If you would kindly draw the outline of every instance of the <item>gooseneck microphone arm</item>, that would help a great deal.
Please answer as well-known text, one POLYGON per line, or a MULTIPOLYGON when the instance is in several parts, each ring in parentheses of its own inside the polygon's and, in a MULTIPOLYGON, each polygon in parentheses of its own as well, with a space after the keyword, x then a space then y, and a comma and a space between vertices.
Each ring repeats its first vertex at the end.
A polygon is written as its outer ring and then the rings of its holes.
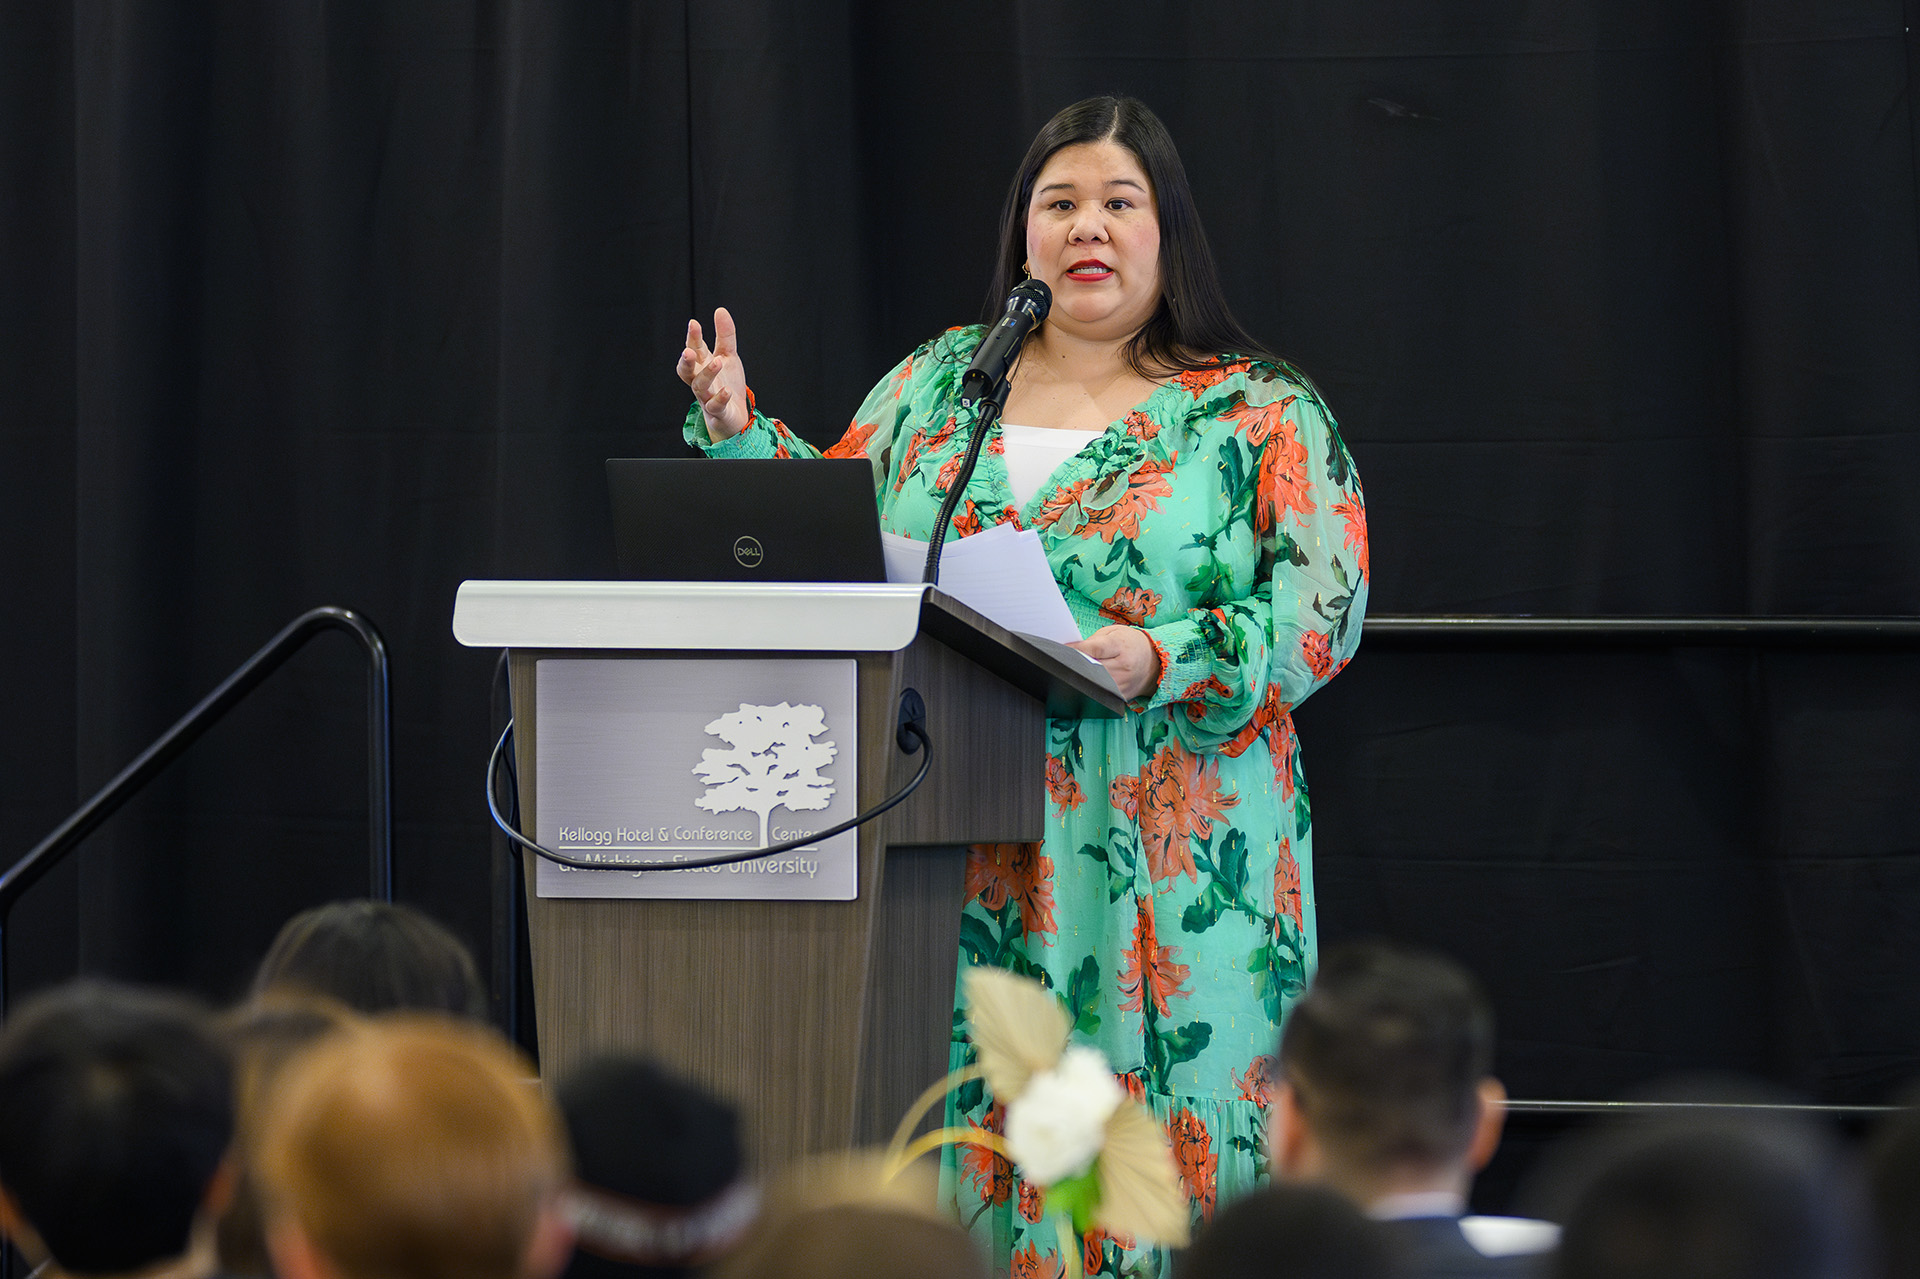
POLYGON ((1051 306, 1051 290, 1040 280, 1025 279, 1011 291, 1003 318, 985 336, 961 382, 960 412, 976 411, 975 422, 961 466, 941 504, 930 537, 922 582, 937 585, 942 550, 948 529, 969 484, 985 442, 1002 411, 1009 384, 1009 373, 1028 335, 1046 318, 1051 306))

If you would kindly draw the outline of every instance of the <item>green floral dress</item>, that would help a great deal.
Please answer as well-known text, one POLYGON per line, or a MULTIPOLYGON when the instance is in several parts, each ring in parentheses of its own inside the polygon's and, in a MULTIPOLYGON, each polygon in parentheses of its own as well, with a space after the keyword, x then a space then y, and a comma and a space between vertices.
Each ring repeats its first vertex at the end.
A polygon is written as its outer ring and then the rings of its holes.
MULTIPOLYGON (((964 963, 1000 965, 1045 981, 1069 1007, 1078 1036, 1104 1050, 1130 1091, 1165 1121, 1197 1220, 1266 1177, 1264 1071, 1286 1006, 1304 987, 1316 955, 1309 806, 1290 711, 1338 671, 1358 644, 1369 579, 1365 508, 1354 465, 1313 386, 1287 366, 1226 357, 1172 379, 1054 472, 1027 504, 1015 506, 998 428, 990 438, 954 520, 959 536, 1005 521, 1038 531, 1060 587, 1084 634, 1116 622, 1142 627, 1160 655, 1161 678, 1124 719, 1049 722, 1045 842, 971 849, 961 940, 964 963)), ((958 380, 982 334, 980 328, 955 329, 914 351, 870 395, 829 456, 871 458, 884 528, 924 540, 960 465, 972 421, 957 415, 958 380)), ((1003 1272, 1038 1279, 1063 1272, 1056 1230, 1035 1189, 982 1147, 949 1148, 942 1182, 1003 1272)), ((756 409, 749 430, 715 445, 694 407, 686 437, 714 457, 814 457, 822 454, 756 409)), ((1097 1231, 1083 1243, 1086 1273, 1160 1274, 1162 1257, 1097 1231)), ((950 1097, 947 1124, 999 1130, 1000 1107, 978 1082, 950 1097)), ((971 1060, 955 1013, 954 1067, 971 1060)))

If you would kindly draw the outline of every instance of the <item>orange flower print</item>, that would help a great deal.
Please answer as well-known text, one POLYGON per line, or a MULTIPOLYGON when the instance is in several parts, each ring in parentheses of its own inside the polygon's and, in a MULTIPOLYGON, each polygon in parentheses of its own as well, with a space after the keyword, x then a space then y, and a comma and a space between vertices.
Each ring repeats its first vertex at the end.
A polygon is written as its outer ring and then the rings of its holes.
POLYGON ((902 490, 907 480, 917 469, 927 441, 918 432, 910 438, 908 445, 903 454, 894 485, 894 489, 897 493, 902 490))
MULTIPOLYGON (((1290 704, 1281 699, 1278 685, 1269 683, 1266 687, 1249 723, 1219 748, 1221 754, 1234 758, 1239 757, 1261 733, 1277 729, 1284 723, 1290 733, 1290 704)), ((1291 795, 1290 771, 1286 794, 1291 795)), ((1276 744, 1276 770, 1279 764, 1276 744)))
POLYGON ((1216 676, 1209 675, 1206 679, 1194 682, 1176 699, 1185 702, 1198 702, 1209 694, 1225 699, 1232 697, 1232 690, 1216 676))
POLYGON ((1134 946, 1124 952, 1119 988, 1124 997, 1120 1006, 1125 1011, 1144 1012, 1147 1000, 1151 999, 1157 1013, 1162 1017, 1170 1016, 1169 999, 1188 997, 1191 993, 1180 988, 1190 977, 1190 966, 1173 962, 1179 948, 1158 946, 1151 900, 1141 899, 1136 901, 1137 911, 1134 933, 1134 946))
POLYGON ((1070 510, 1076 507, 1082 495, 1093 482, 1089 477, 1055 489, 1046 497, 1034 518, 1034 528, 1048 527, 1057 522, 1070 510))
POLYGON ((1228 377, 1249 367, 1249 361, 1237 361, 1232 363, 1219 363, 1205 368, 1183 371, 1173 379, 1175 384, 1197 399, 1208 389, 1225 381, 1228 377))
POLYGON ((1297 932, 1303 929, 1303 908, 1301 879, 1299 865, 1290 848, 1290 840, 1283 836, 1279 843, 1274 889, 1274 906, 1276 919, 1284 916, 1292 919, 1297 932))
POLYGON ((855 423, 851 425, 839 441, 824 451, 823 457, 836 459, 857 457, 865 454, 867 443, 878 428, 878 423, 864 424, 855 423))
POLYGON ((1333 505, 1333 511, 1343 516, 1345 520, 1344 546, 1355 554, 1360 575, 1363 580, 1368 579, 1370 562, 1368 535, 1365 510, 1363 500, 1356 494, 1352 499, 1333 505))
POLYGON ((1124 419, 1128 435, 1147 441, 1154 439, 1161 429, 1160 425, 1138 410, 1131 410, 1124 419))
POLYGON ((1307 471, 1308 454, 1305 447, 1297 441, 1294 422, 1283 421, 1268 442, 1260 458, 1255 507, 1255 532, 1262 535, 1279 525, 1290 511, 1302 517, 1317 512, 1307 471))
POLYGON ((1254 1103, 1263 1110, 1268 1108, 1271 1100, 1270 1088, 1277 1061, 1273 1056, 1264 1054, 1255 1057, 1244 1073, 1234 1077, 1237 1099, 1254 1103))
POLYGON ((1262 405, 1243 402, 1222 413, 1222 418, 1236 423, 1235 430, 1243 434, 1252 447, 1258 448, 1265 443, 1269 436, 1284 429, 1286 424, 1286 410, 1295 402, 1296 396, 1287 396, 1279 400, 1262 405))
POLYGON ((1204 1219, 1210 1220, 1215 1206, 1216 1182, 1218 1156, 1211 1151, 1211 1137, 1204 1125, 1191 1111, 1184 1108, 1171 1118, 1169 1133, 1181 1179, 1190 1200, 1199 1206, 1204 1219))
POLYGON ((1302 656, 1315 679, 1329 679, 1333 672, 1333 662, 1331 650, 1331 635, 1312 631, 1303 633, 1301 640, 1302 656))
POLYGON ((950 523, 950 529, 956 536, 963 537, 970 536, 981 529, 981 519, 976 505, 972 499, 964 499, 960 508, 955 513, 950 523))
POLYGON ((1041 855, 1039 843, 1017 844, 986 844, 969 847, 966 875, 967 900, 978 899, 987 910, 997 912, 1011 900, 1016 902, 1024 934, 1057 934, 1053 890, 1054 865, 1051 858, 1041 855))
POLYGON ((1171 458, 1163 462, 1150 458, 1144 460, 1127 478, 1127 491, 1109 506, 1086 511, 1086 526, 1082 536, 1099 535, 1106 543, 1112 543, 1117 535, 1133 540, 1140 536, 1139 518, 1147 512, 1159 510, 1158 498, 1171 496, 1172 488, 1167 476, 1173 469, 1175 460, 1171 458))
POLYGON ((1131 1101, 1144 1104, 1146 1100, 1145 1081, 1140 1075, 1130 1072, 1116 1075, 1116 1081, 1122 1085, 1131 1101))
MULTIPOLYGON (((982 1199, 995 1205, 1007 1203, 1013 1193, 1014 1176, 1011 1162, 984 1145, 966 1142, 959 1145, 960 1165, 962 1173, 977 1183, 982 1199)), ((968 1126, 972 1133, 997 1133, 1004 1123, 1002 1108, 997 1102, 988 1110, 985 1127, 970 1122, 968 1126)))
POLYGON ((1100 606, 1100 615, 1129 626, 1143 627, 1158 608, 1162 598, 1159 593, 1143 587, 1125 587, 1119 589, 1100 606))
POLYGON ((956 452, 944 463, 938 472, 934 484, 934 491, 943 494, 956 482, 965 460, 965 452, 956 452))
POLYGON ((1030 1244, 1012 1254, 1011 1279, 1060 1279, 1064 1274, 1064 1263, 1056 1253, 1040 1254, 1037 1244, 1030 1244))
POLYGON ((1239 803, 1239 795, 1221 795, 1217 763, 1191 753, 1175 739, 1149 759, 1138 776, 1115 778, 1110 786, 1110 801, 1137 822, 1151 877, 1155 882, 1183 874, 1198 882, 1189 842, 1192 836, 1210 837, 1214 820, 1225 820, 1225 810, 1239 803))
POLYGON ((1086 795, 1074 776, 1066 759, 1049 754, 1046 765, 1046 785, 1049 797, 1056 806, 1056 816, 1063 816, 1067 812, 1079 808, 1085 801, 1086 795))
POLYGON ((1044 1210, 1044 1197, 1040 1189, 1027 1181, 1021 1180, 1019 1184, 1017 1207, 1020 1215, 1028 1221, 1036 1223, 1040 1221, 1044 1210))
POLYGON ((1276 723, 1271 745, 1274 766, 1283 801, 1291 801, 1295 791, 1294 774, 1294 759, 1297 747, 1297 737, 1293 723, 1282 702, 1283 712, 1276 723))
POLYGON ((1120 1249, 1133 1249, 1136 1245, 1134 1237, 1130 1234, 1111 1232, 1101 1227, 1093 1227, 1083 1238, 1083 1273, 1090 1276, 1102 1273, 1105 1262, 1105 1243, 1112 1240, 1120 1249))

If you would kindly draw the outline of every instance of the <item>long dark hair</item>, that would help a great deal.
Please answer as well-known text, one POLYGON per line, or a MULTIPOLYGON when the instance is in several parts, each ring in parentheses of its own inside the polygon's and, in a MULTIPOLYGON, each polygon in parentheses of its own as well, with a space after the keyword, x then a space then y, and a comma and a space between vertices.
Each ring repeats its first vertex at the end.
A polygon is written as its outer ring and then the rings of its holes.
POLYGON ((1046 162, 1064 147, 1110 140, 1130 151, 1146 173, 1157 207, 1161 298, 1155 312, 1128 342, 1125 358, 1134 371, 1148 377, 1211 365, 1217 356, 1228 353, 1283 364, 1252 337, 1233 316, 1225 298, 1179 154, 1165 126, 1141 101, 1128 97, 1101 96, 1076 102, 1054 115, 1036 135, 1010 186, 1003 212, 999 253, 983 315, 989 326, 1001 318, 1010 289, 1020 280, 1026 253, 1026 217, 1035 183, 1046 162))

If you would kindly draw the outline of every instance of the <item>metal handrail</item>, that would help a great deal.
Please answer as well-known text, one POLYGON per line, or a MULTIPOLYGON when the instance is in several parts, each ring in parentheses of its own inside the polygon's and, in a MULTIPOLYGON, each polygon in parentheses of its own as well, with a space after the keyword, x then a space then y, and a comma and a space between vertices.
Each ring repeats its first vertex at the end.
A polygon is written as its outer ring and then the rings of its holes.
MULTIPOLYGON (((1662 616, 1398 615, 1370 615, 1364 622, 1363 646, 1371 650, 1619 650, 1690 647, 1766 650, 1920 650, 1920 616, 1662 616)), ((1822 1115, 1837 1119, 1871 1119, 1895 1112, 1903 1107, 1809 1103, 1725 1103, 1594 1100, 1515 1099, 1506 1104, 1512 1114, 1546 1116, 1644 1115, 1710 1110, 1786 1112, 1822 1115)))
POLYGON ((359 640, 368 661, 368 758, 369 894, 378 900, 392 900, 391 705, 389 660, 384 640, 372 622, 352 610, 331 606, 312 609, 293 620, 22 858, 0 875, 0 1017, 6 1012, 6 924, 12 908, 22 895, 172 761, 318 633, 342 629, 359 640))

